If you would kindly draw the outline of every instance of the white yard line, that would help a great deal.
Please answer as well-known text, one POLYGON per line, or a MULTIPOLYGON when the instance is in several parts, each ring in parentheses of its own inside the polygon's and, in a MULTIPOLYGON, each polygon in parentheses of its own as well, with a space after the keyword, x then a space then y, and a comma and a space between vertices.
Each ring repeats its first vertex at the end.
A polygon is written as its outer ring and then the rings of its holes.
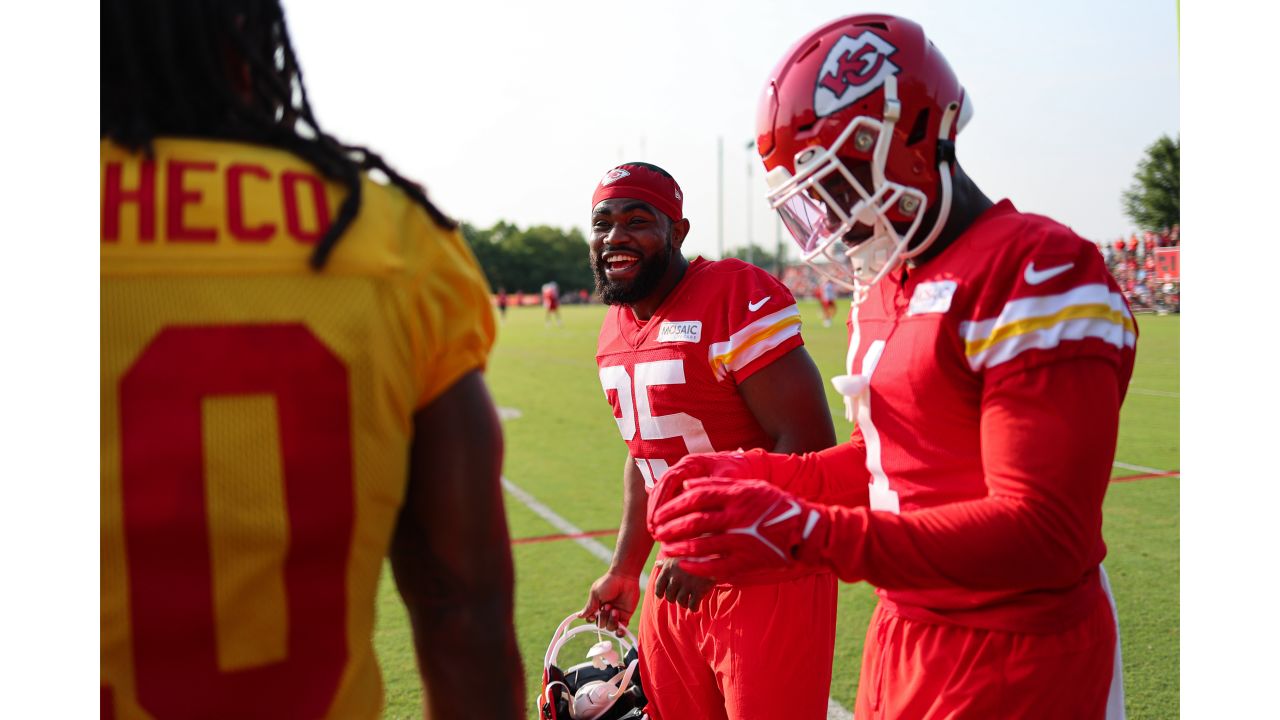
MULTIPOLYGON (((529 509, 566 535, 583 535, 584 531, 553 511, 530 494, 503 476, 501 480, 504 488, 529 509)), ((607 564, 611 563, 614 552, 592 537, 571 537, 568 538, 591 554, 607 564)), ((648 587, 648 574, 642 571, 640 578, 641 588, 648 587)))
POLYGON ((1152 390, 1130 387, 1127 392, 1158 397, 1179 398, 1180 394, 1176 392, 1152 390))
POLYGON ((503 421, 515 419, 519 419, 522 415, 521 411, 515 408, 503 407, 498 407, 497 410, 499 417, 503 421))
POLYGON ((832 698, 828 699, 827 720, 853 720, 853 716, 851 712, 845 708, 832 698))
MULTIPOLYGON (((529 509, 566 535, 582 535, 584 531, 553 511, 530 494, 503 476, 501 480, 503 487, 529 509)), ((601 543, 590 537, 571 537, 570 539, 591 554, 607 564, 612 561, 612 552, 601 543)), ((852 714, 832 698, 828 699, 827 720, 852 720, 852 714)), ((640 581, 642 589, 648 587, 648 574, 642 571, 640 581)))
POLYGON ((1125 463, 1118 461, 1113 462, 1113 466, 1123 469, 1147 473, 1156 474, 1169 473, 1173 471, 1125 463))

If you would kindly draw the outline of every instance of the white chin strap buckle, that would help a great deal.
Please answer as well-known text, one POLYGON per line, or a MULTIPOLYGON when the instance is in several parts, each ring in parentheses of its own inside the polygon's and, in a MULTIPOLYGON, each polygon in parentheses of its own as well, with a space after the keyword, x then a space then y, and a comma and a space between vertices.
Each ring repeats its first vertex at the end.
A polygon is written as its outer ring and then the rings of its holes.
POLYGON ((865 375, 840 375, 832 378, 831 383, 838 393, 847 398, 853 399, 858 397, 865 392, 869 384, 869 378, 865 375))
POLYGON ((865 375, 846 374, 831 378, 831 383, 838 393, 842 395, 845 407, 845 419, 851 422, 855 421, 857 404, 862 397, 867 393, 869 385, 869 377, 865 375))

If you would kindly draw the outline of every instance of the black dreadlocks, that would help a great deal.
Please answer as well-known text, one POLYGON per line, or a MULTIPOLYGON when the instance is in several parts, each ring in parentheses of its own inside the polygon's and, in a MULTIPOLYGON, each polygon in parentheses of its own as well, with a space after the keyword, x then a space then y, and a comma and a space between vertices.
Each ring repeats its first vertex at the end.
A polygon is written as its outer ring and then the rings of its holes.
POLYGON ((437 224, 452 231, 458 224, 432 205, 421 186, 400 176, 378 155, 366 148, 343 144, 320 129, 310 105, 279 0, 102 0, 100 94, 100 134, 128 148, 152 155, 152 141, 159 136, 205 137, 278 146, 304 158, 327 177, 345 185, 348 191, 335 218, 313 252, 309 262, 315 270, 323 268, 332 249, 359 212, 361 201, 360 171, 376 169, 423 207, 437 224))

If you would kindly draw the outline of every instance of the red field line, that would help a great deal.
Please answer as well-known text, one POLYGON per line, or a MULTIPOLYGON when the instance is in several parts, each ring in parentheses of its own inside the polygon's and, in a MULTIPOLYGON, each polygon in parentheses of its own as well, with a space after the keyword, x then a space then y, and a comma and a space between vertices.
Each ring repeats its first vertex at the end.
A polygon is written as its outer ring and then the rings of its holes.
POLYGON ((618 529, 603 529, 570 534, 555 534, 513 539, 511 542, 512 545, 535 543, 591 537, 595 537, 617 533, 618 529))

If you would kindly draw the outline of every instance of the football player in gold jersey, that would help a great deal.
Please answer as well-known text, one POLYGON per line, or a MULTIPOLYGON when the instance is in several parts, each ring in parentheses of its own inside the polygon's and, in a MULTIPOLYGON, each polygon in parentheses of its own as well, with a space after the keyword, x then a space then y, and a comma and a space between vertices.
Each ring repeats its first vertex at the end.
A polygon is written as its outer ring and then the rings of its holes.
POLYGON ((277 0, 103 1, 101 28, 101 694, 103 718, 376 718, 382 707, 381 682, 371 640, 378 580, 387 554, 410 617, 428 711, 434 717, 517 718, 523 711, 523 676, 513 628, 513 567, 500 487, 502 434, 481 374, 495 335, 486 282, 452 221, 372 152, 338 143, 316 124, 277 0))

